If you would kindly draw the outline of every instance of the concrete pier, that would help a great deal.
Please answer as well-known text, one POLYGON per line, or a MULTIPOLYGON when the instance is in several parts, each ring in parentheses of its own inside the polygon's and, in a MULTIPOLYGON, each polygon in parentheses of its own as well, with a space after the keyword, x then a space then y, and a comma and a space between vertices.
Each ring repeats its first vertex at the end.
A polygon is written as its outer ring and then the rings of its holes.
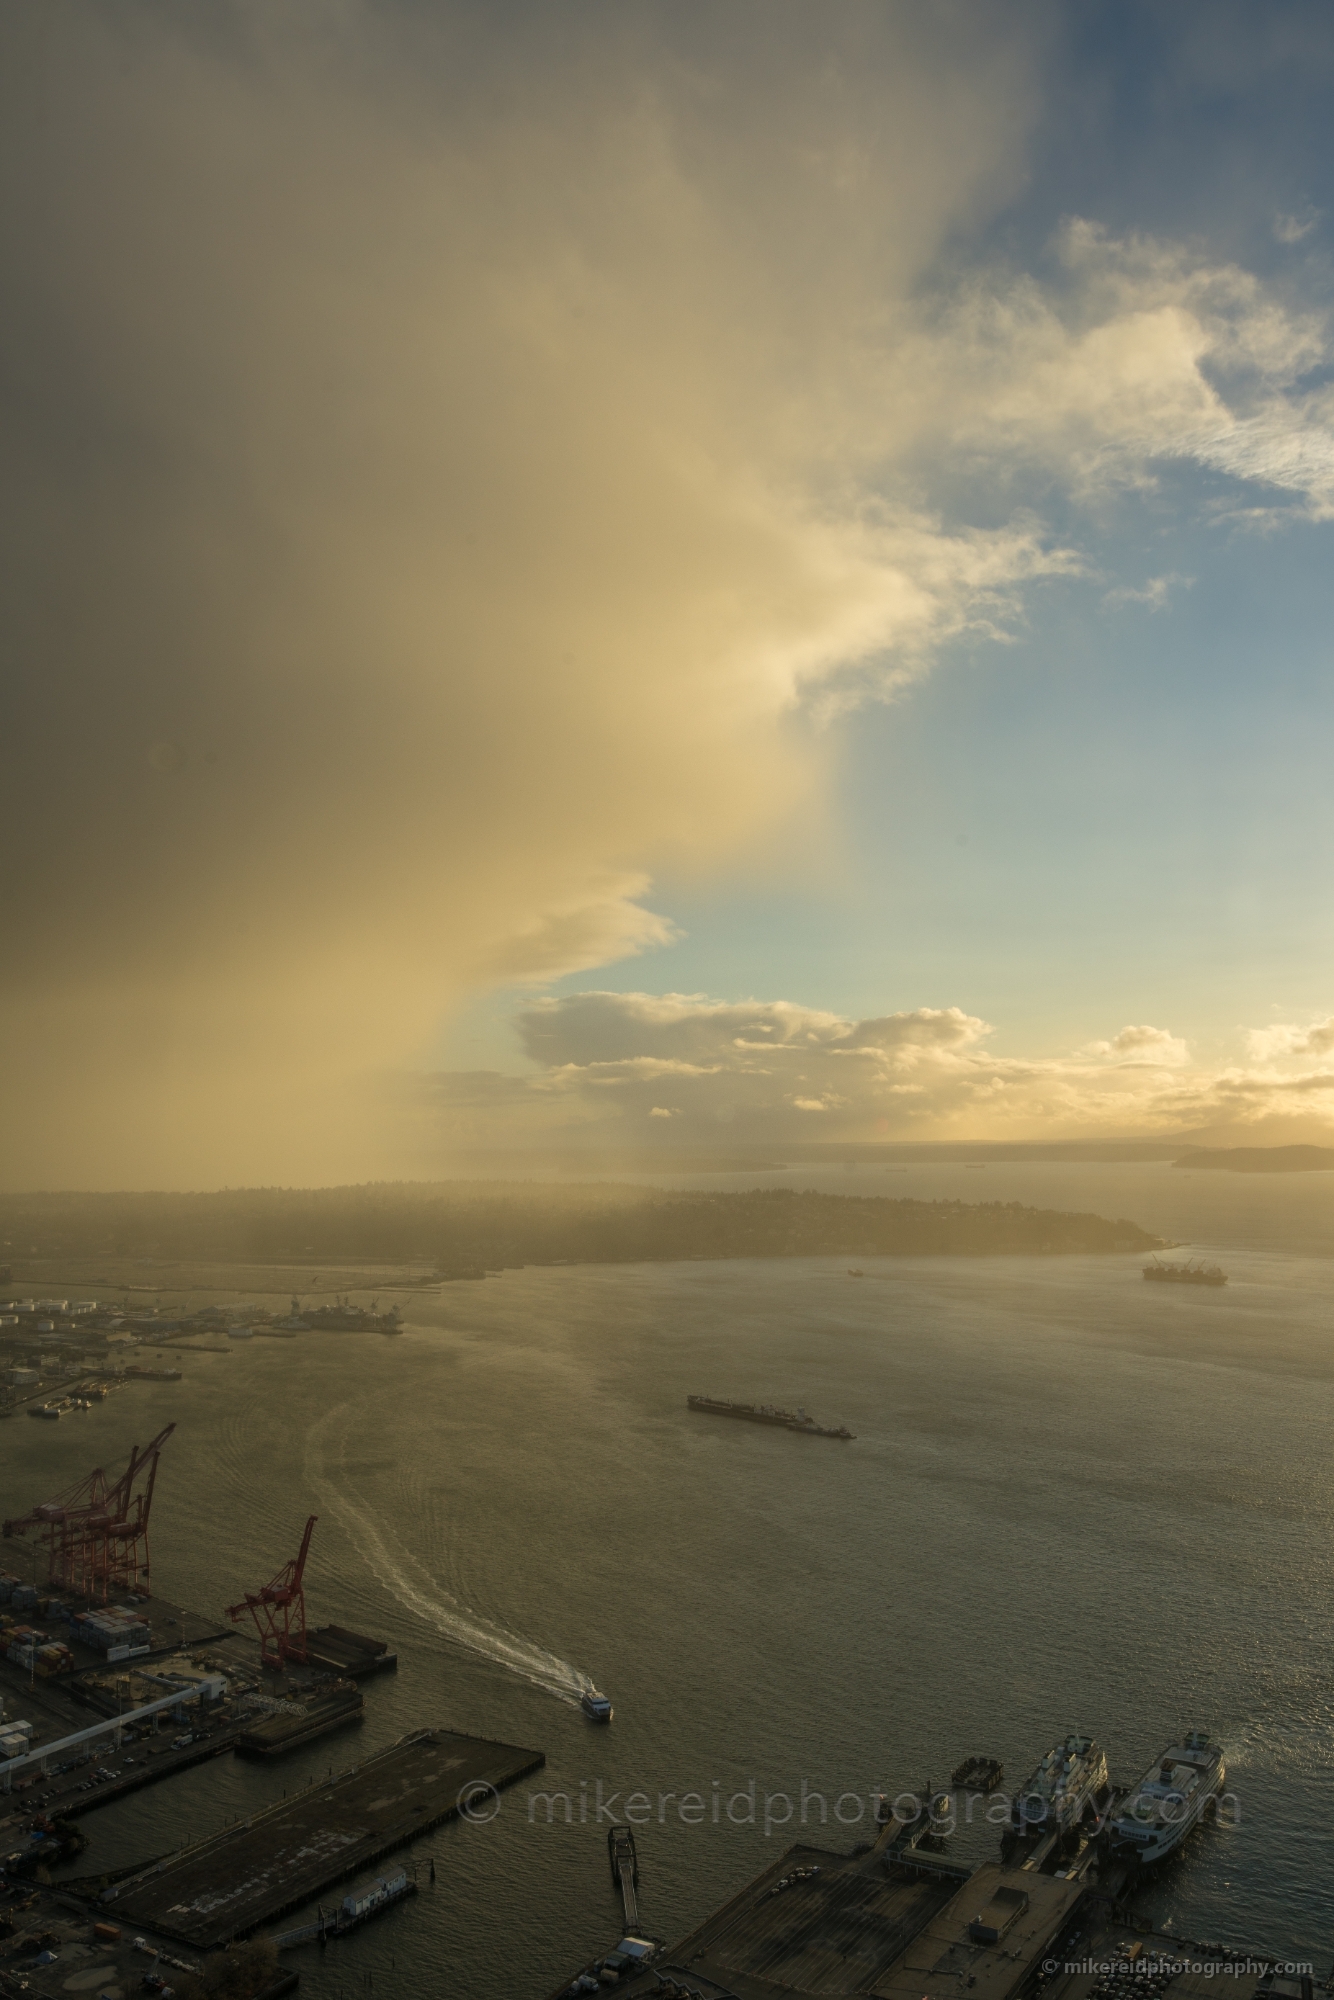
POLYGON ((153 1866, 108 1892, 100 1905, 116 1923, 138 1925, 203 1951, 247 1934, 312 1900, 458 1813, 471 1788, 489 1787, 497 1791, 542 1766, 543 1753, 440 1730, 420 1731, 324 1783, 316 1784, 168 1861, 153 1866))

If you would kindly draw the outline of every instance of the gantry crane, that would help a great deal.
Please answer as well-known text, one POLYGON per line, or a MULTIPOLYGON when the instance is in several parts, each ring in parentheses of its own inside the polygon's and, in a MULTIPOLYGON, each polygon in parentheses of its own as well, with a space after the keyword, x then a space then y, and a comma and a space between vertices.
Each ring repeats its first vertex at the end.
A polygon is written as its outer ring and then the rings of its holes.
POLYGON ((103 1469, 97 1467, 80 1483, 21 1517, 3 1522, 3 1536, 7 1538, 34 1530, 45 1539, 50 1586, 75 1596, 105 1602, 112 1593, 151 1594, 148 1534, 149 1518, 159 1456, 176 1425, 168 1424, 147 1446, 133 1446, 126 1468, 113 1483, 103 1469))
POLYGON ((289 1660, 305 1665, 307 1659, 305 1610, 302 1578, 317 1517, 312 1515, 307 1520, 298 1556, 287 1563, 257 1594, 247 1593, 242 1602, 228 1608, 228 1615, 235 1623, 248 1611, 253 1618, 260 1636, 262 1665, 280 1667, 289 1660))

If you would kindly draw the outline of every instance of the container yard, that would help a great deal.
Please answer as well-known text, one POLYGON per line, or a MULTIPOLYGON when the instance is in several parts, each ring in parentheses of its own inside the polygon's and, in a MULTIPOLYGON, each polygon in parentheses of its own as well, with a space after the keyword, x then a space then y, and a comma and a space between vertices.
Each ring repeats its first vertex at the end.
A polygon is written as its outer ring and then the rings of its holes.
MULTIPOLYGON (((284 1947, 341 1937, 408 1900, 417 1886, 402 1869, 336 1892, 427 1831, 455 1817, 476 1788, 497 1792, 543 1765, 543 1752, 427 1726, 317 1782, 308 1777, 274 1804, 125 1878, 124 1869, 43 1881, 53 1863, 68 1863, 85 1845, 76 1822, 132 1793, 231 1752, 267 1764, 364 1721, 367 1702, 357 1683, 397 1667, 389 1641, 334 1622, 307 1629, 305 1568, 318 1518, 310 1515, 295 1551, 270 1578, 211 1618, 152 1595, 149 1537, 159 1465, 175 1427, 169 1424, 121 1466, 95 1470, 3 1524, 11 1561, 0 1573, 0 1993, 13 1992, 10 1965, 33 1993, 64 1991, 69 1976, 101 1990, 98 1967, 123 1985, 207 1968, 209 1956, 319 1898, 334 1897, 319 1919, 284 1936, 284 1947), (136 1951, 152 1965, 125 1964, 136 1951)), ((275 1994, 295 1984, 265 1943, 254 1950, 255 1993, 275 1994)))

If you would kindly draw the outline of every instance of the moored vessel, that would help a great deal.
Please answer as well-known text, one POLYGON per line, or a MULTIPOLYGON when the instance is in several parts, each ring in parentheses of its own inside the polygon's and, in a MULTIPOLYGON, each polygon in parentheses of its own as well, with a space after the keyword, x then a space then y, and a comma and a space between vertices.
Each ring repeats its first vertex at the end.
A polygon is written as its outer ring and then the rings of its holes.
POLYGON ((1011 1828, 1015 1834, 1064 1833, 1077 1826, 1089 1809, 1097 1810, 1111 1793, 1106 1755, 1093 1738, 1073 1733, 1052 1748, 1014 1798, 1011 1808, 1011 1828))
POLYGON ((1213 1742, 1208 1732, 1194 1728, 1179 1743, 1168 1745, 1121 1805, 1111 1826, 1112 1843, 1134 1852, 1143 1864, 1158 1861, 1176 1848, 1202 1816, 1210 1800, 1216 1798, 1227 1778, 1223 1747, 1213 1742))

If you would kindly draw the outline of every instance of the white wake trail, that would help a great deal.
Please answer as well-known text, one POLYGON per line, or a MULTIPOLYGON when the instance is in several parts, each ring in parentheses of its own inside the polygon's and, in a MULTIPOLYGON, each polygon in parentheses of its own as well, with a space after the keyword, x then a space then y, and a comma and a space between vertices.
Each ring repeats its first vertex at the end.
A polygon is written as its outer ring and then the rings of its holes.
POLYGON ((446 1638, 489 1659, 537 1687, 576 1707, 583 1692, 594 1687, 593 1678, 548 1650, 468 1611, 423 1572, 420 1564, 405 1551, 392 1551, 375 1519, 325 1476, 318 1437, 347 1405, 332 1409, 308 1434, 306 1474, 324 1504, 344 1526, 360 1552, 403 1605, 446 1638), (409 1566, 420 1574, 420 1583, 409 1574, 409 1566))

